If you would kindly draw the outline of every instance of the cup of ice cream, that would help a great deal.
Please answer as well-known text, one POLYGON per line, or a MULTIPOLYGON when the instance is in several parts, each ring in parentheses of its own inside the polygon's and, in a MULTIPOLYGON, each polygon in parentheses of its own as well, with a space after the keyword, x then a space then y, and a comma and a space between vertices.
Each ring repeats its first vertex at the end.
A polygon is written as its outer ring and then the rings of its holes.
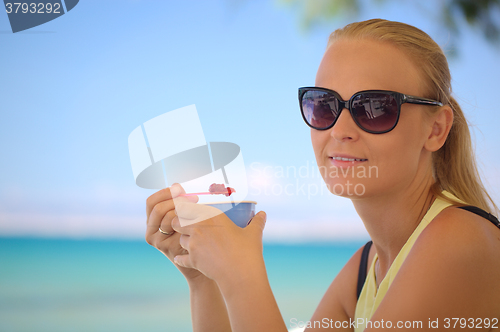
POLYGON ((227 215, 227 217, 233 221, 236 225, 242 228, 246 227, 248 223, 255 215, 255 205, 258 203, 254 201, 238 201, 236 202, 225 201, 221 202, 201 203, 202 204, 214 207, 220 210, 227 215))

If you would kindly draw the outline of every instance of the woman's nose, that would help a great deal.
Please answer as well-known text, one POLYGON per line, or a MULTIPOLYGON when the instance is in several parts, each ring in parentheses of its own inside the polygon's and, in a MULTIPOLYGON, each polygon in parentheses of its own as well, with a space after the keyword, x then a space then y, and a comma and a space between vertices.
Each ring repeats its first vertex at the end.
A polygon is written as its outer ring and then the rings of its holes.
POLYGON ((331 136, 336 140, 340 142, 348 140, 357 140, 359 136, 359 131, 360 129, 354 121, 348 109, 342 109, 338 118, 334 125, 331 129, 331 136))

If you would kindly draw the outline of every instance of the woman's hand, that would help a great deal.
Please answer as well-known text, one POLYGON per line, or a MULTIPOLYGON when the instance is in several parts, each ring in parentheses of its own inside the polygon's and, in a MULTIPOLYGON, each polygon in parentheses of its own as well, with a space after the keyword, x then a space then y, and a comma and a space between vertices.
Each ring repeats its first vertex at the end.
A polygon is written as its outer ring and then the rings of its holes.
POLYGON ((257 214, 246 228, 241 228, 236 225, 221 211, 213 207, 186 201, 176 202, 175 208, 178 217, 172 221, 172 226, 175 231, 180 234, 180 246, 187 251, 175 255, 175 261, 179 266, 187 268, 194 268, 218 283, 223 282, 227 279, 239 278, 247 273, 249 269, 263 266, 262 243, 262 236, 267 215, 262 211, 257 214))
MULTIPOLYGON (((173 230, 172 225, 172 219, 177 219, 175 211, 174 199, 176 204, 183 202, 194 204, 199 200, 197 196, 180 197, 178 196, 185 193, 183 188, 179 184, 175 184, 168 188, 163 189, 148 197, 146 204, 147 222, 146 237, 146 242, 156 248, 166 256, 172 263, 174 258, 177 255, 187 254, 186 250, 182 248, 179 242, 181 235, 173 230), (173 234, 167 235, 160 232, 160 228, 164 232, 173 234)), ((192 268, 184 267, 174 264, 186 278, 188 282, 193 280, 202 275, 198 270, 192 268)))
POLYGON ((177 217, 172 222, 173 229, 181 234, 180 241, 181 246, 186 249, 188 253, 175 256, 175 262, 182 267, 191 267, 195 268, 216 282, 225 303, 232 331, 287 331, 286 326, 274 297, 268 280, 262 253, 262 235, 266 220, 266 215, 263 211, 259 212, 245 228, 238 227, 221 211, 210 206, 188 202, 181 202, 176 205, 177 217))

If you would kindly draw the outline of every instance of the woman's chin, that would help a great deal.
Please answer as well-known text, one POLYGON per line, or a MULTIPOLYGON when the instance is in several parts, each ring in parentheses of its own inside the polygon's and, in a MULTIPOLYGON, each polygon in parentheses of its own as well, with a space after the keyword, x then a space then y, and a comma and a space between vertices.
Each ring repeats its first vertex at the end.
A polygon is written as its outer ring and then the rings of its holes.
POLYGON ((326 186, 331 193, 337 196, 348 198, 363 197, 366 193, 366 184, 362 183, 358 180, 354 181, 349 179, 343 179, 343 181, 334 181, 336 182, 330 181, 326 182, 326 186))

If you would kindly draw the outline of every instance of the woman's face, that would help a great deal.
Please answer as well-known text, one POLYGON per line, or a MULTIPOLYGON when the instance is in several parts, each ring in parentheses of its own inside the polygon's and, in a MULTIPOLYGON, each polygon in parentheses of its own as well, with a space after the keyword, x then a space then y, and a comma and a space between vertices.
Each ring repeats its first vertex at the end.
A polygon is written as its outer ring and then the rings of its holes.
MULTIPOLYGON (((333 127, 323 131, 311 129, 311 138, 318 166, 329 189, 333 194, 354 199, 374 195, 388 194, 402 190, 415 188, 428 178, 431 152, 424 149, 425 140, 429 133, 429 128, 425 121, 425 105, 403 104, 398 124, 392 131, 382 134, 372 134, 364 131, 356 125, 348 110, 344 109, 333 127), (367 160, 353 163, 348 162, 341 165, 331 158, 338 155, 344 155, 367 160)), ((355 93, 362 90, 390 90, 416 96, 423 96, 424 88, 417 68, 404 53, 394 46, 388 43, 369 40, 338 40, 329 47, 322 60, 316 78, 316 86, 337 91, 344 100, 348 100, 355 93)))

